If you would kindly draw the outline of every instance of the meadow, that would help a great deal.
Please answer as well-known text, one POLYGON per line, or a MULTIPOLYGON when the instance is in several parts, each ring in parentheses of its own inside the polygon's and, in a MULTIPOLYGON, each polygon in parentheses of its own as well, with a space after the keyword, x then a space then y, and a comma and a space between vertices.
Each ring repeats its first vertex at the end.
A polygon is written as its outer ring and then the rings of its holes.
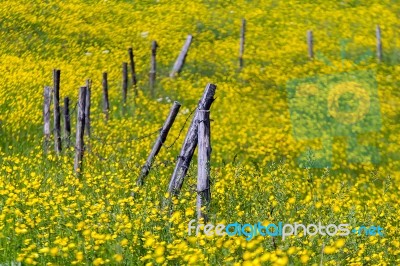
MULTIPOLYGON (((22 0, 18 1, 0 1, 0 118, 0 266, 18 262, 24 265, 357 265, 395 265, 400 263, 399 221, 400 171, 399 103, 400 99, 400 4, 397 0, 289 1, 264 0, 246 1, 169 1, 86 0, 56 1, 22 0), (287 85, 308 78, 372 70, 379 100, 377 112, 381 122, 380 130, 360 132, 358 142, 378 147, 379 162, 352 162, 347 155, 348 136, 333 135, 331 167, 315 168, 315 158, 311 152, 303 164, 299 165, 297 159, 304 151, 321 147, 320 138, 296 139, 287 85), (384 228, 384 236, 294 236, 284 239, 258 236, 248 242, 243 236, 188 236, 188 222, 196 217, 196 154, 193 160, 180 195, 174 199, 172 213, 162 207, 171 175, 193 112, 207 83, 217 84, 216 98, 211 109, 211 202, 207 209, 211 223, 317 223, 347 223, 354 227, 375 225, 384 228), (86 147, 82 171, 78 179, 73 168, 74 146, 67 148, 63 137, 63 152, 57 156, 52 146, 48 154, 43 151, 43 87, 52 85, 52 71, 56 68, 61 70, 60 98, 70 97, 74 143, 78 90, 89 77, 92 81, 92 136, 85 138, 86 147), (174 100, 183 104, 169 135, 142 188, 134 183, 174 100), (127 102, 123 107, 121 91, 121 65, 129 60, 127 51, 130 46, 134 50, 139 93, 136 98, 130 85, 127 102), (193 34, 193 41, 181 73, 174 79, 169 78, 169 72, 188 34, 193 34), (152 97, 149 90, 150 51, 152 39, 158 42, 156 95, 152 97), (102 111, 102 72, 107 72, 109 77, 110 118, 106 123, 102 111), (247 20, 244 65, 239 71, 239 36, 242 17, 247 20), (383 62, 377 63, 375 29, 378 23, 382 29, 383 62), (306 30, 314 30, 315 59, 307 58, 306 30)), ((305 109, 313 107, 306 102, 301 105, 305 109)))

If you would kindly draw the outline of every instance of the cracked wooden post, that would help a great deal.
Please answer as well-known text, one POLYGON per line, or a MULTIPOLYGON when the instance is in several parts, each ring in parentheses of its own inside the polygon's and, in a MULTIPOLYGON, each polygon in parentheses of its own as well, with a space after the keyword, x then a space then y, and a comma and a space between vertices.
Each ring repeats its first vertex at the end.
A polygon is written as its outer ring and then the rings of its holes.
POLYGON ((376 50, 377 55, 377 59, 379 63, 381 63, 383 59, 382 45, 381 34, 381 30, 379 25, 377 25, 376 28, 376 40, 377 52, 376 50))
POLYGON ((181 106, 180 102, 175 101, 166 120, 154 145, 151 152, 148 157, 146 162, 142 168, 139 178, 137 180, 136 184, 140 186, 143 185, 144 180, 145 178, 148 174, 150 170, 155 157, 156 157, 160 150, 167 137, 168 134, 173 124, 181 106))
POLYGON ((87 88, 85 87, 81 87, 79 91, 79 96, 77 110, 77 118, 76 139, 76 143, 75 147, 76 151, 75 154, 74 167, 74 171, 79 174, 82 170, 82 164, 84 149, 84 142, 83 137, 84 139, 85 117, 85 110, 86 96, 86 92, 87 88))
POLYGON ((137 86, 137 79, 135 69, 135 65, 134 58, 133 49, 131 46, 128 50, 129 57, 130 61, 131 74, 132 82, 132 86, 134 91, 134 95, 136 96, 138 95, 137 86))
MULTIPOLYGON (((183 144, 181 151, 179 156, 172 176, 169 185, 168 191, 171 196, 178 195, 182 187, 184 179, 187 173, 192 158, 196 147, 198 142, 198 111, 196 111, 183 144)), ((212 103, 213 102, 216 89, 216 85, 210 83, 206 87, 202 97, 198 105, 198 110, 209 110, 212 103)))
POLYGON ((108 89, 108 81, 107 72, 104 72, 103 75, 102 85, 103 87, 103 112, 105 116, 105 120, 108 121, 109 115, 109 106, 108 89))
POLYGON ((156 41, 152 41, 151 52, 151 66, 149 74, 149 84, 151 96, 154 97, 155 95, 155 91, 156 73, 156 51, 158 47, 158 45, 156 41))
POLYGON ((48 150, 50 142, 51 135, 50 124, 50 120, 51 112, 50 114, 51 96, 51 87, 45 85, 44 90, 44 105, 43 109, 44 127, 44 152, 46 153, 48 150))
POLYGON ((314 53, 313 46, 314 42, 313 38, 313 34, 312 30, 308 30, 307 33, 307 39, 308 51, 308 55, 310 59, 313 59, 314 57, 314 53))
POLYGON ((86 82, 86 88, 85 107, 85 132, 88 137, 90 137, 91 126, 90 122, 91 122, 90 116, 91 100, 91 81, 89 78, 86 82))
POLYGON ((244 65, 243 62, 244 49, 245 41, 246 22, 246 21, 243 17, 242 21, 241 30, 240 43, 239 60, 239 69, 242 69, 243 65, 244 65))
POLYGON ((64 114, 64 135, 66 143, 66 144, 67 149, 70 145, 71 128, 70 119, 69 100, 68 96, 67 98, 66 96, 64 99, 64 110, 63 108, 64 114))
POLYGON ((172 78, 176 75, 182 70, 187 54, 193 39, 192 35, 188 35, 185 43, 176 61, 170 74, 170 78, 172 78))
POLYGON ((54 132, 55 150, 58 155, 61 151, 62 150, 61 137, 61 121, 60 109, 59 100, 60 80, 60 70, 54 69, 53 72, 53 80, 54 84, 53 89, 54 90, 53 95, 54 116, 54 132))
POLYGON ((122 89, 123 101, 123 105, 125 106, 127 99, 128 80, 128 64, 125 62, 123 62, 122 67, 122 89))
POLYGON ((197 213, 197 218, 199 221, 202 217, 206 223, 207 219, 207 215, 204 211, 204 208, 209 205, 211 199, 210 184, 210 157, 211 153, 210 132, 210 110, 206 109, 199 109, 198 112, 198 167, 197 190, 197 201, 196 205, 197 213))

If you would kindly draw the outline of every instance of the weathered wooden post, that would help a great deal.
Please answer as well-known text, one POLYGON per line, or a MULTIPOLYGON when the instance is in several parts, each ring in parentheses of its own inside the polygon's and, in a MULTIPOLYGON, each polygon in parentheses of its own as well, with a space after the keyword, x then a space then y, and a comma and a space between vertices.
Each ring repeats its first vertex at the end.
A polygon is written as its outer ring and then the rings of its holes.
POLYGON ((307 33, 307 37, 308 51, 308 55, 310 59, 313 59, 314 57, 314 53, 313 46, 314 42, 313 38, 313 34, 312 30, 308 30, 307 33))
POLYGON ((76 139, 76 143, 75 148, 76 150, 75 155, 74 166, 74 170, 77 174, 78 173, 82 171, 82 164, 84 149, 84 142, 83 138, 84 138, 85 116, 86 93, 87 88, 85 87, 81 87, 79 93, 78 105, 77 112, 77 120, 76 139))
POLYGON ((123 62, 122 67, 122 85, 123 103, 125 106, 127 98, 128 80, 128 64, 125 62, 123 62))
POLYGON ((132 79, 132 86, 134 91, 134 95, 137 96, 138 93, 137 88, 137 79, 135 69, 135 65, 134 58, 133 49, 131 46, 128 50, 128 52, 130 60, 131 73, 132 79))
POLYGON ((192 35, 188 35, 185 43, 176 61, 170 74, 170 78, 174 78, 173 77, 180 72, 183 67, 187 54, 193 39, 192 35))
POLYGON ((51 133, 50 126, 50 117, 51 93, 51 87, 47 86, 45 86, 44 89, 44 106, 43 110, 44 124, 44 152, 47 152, 49 146, 51 133))
POLYGON ((152 41, 151 52, 151 66, 149 74, 149 83, 151 95, 153 98, 155 95, 155 90, 156 74, 156 51, 158 47, 158 45, 156 41, 152 41))
POLYGON ((70 98, 66 97, 64 99, 64 134, 66 142, 66 146, 67 148, 71 145, 70 144, 71 129, 70 118, 69 103, 69 99, 70 98))
POLYGON ((207 222, 207 215, 203 212, 202 208, 206 207, 210 202, 211 198, 210 185, 210 157, 211 153, 210 130, 210 110, 203 109, 199 109, 198 112, 198 167, 197 192, 197 201, 196 205, 197 213, 197 218, 199 221, 202 217, 207 222))
POLYGON ((107 72, 104 72, 103 75, 102 86, 103 84, 103 112, 105 116, 105 120, 107 121, 109 117, 109 107, 108 90, 108 79, 107 72))
POLYGON ((381 30, 379 25, 377 25, 376 28, 376 35, 377 51, 377 59, 379 63, 381 63, 383 58, 382 45, 381 34, 381 30))
POLYGON ((60 80, 60 70, 54 69, 53 72, 53 80, 54 84, 53 88, 54 92, 53 95, 54 115, 54 130, 55 150, 58 155, 60 153, 62 149, 61 138, 61 124, 60 119, 61 121, 59 100, 60 80))
POLYGON ((155 157, 156 157, 160 150, 167 137, 168 133, 172 126, 178 113, 181 106, 180 102, 175 101, 165 122, 155 143, 150 154, 149 155, 146 162, 142 168, 140 175, 136 182, 139 186, 143 185, 144 179, 148 174, 150 170, 155 157))
MULTIPOLYGON (((183 184, 183 181, 187 173, 192 158, 196 147, 198 142, 198 111, 196 111, 183 144, 181 151, 179 156, 172 176, 170 181, 168 190, 171 195, 178 195, 180 191, 183 184)), ((212 84, 208 84, 198 105, 198 110, 209 110, 212 103, 213 102, 216 89, 216 85, 212 84)))
POLYGON ((86 135, 90 137, 90 117, 91 99, 91 81, 89 78, 86 82, 86 88, 85 107, 85 131, 86 135))
POLYGON ((244 48, 245 42, 245 37, 246 25, 246 21, 243 17, 242 21, 241 30, 240 43, 239 60, 239 66, 240 70, 242 68, 244 64, 243 63, 244 48))

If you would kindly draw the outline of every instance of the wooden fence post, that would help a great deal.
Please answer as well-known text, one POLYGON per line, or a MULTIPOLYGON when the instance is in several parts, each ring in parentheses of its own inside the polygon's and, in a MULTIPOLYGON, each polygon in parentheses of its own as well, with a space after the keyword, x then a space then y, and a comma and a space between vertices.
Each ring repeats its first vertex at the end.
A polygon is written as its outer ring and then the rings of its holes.
POLYGON ((61 132, 60 111, 59 99, 60 81, 60 70, 54 69, 53 72, 53 79, 54 85, 53 87, 54 91, 53 95, 54 115, 54 130, 55 150, 58 155, 60 153, 62 149, 61 138, 61 132))
POLYGON ((137 79, 135 69, 135 65, 134 58, 133 49, 131 46, 128 50, 128 52, 130 60, 131 72, 132 80, 132 84, 134 92, 135 97, 136 96, 138 95, 137 86, 137 79))
POLYGON ((76 150, 75 155, 74 166, 74 170, 77 174, 78 173, 82 171, 82 164, 84 149, 84 142, 83 138, 84 138, 85 116, 86 91, 88 89, 85 87, 81 87, 79 93, 78 105, 77 112, 77 120, 76 139, 76 143, 75 148, 76 150))
POLYGON ((376 28, 376 35, 377 51, 377 59, 379 63, 381 63, 383 58, 382 45, 381 34, 381 30, 379 25, 377 25, 376 28))
MULTIPOLYGON (((196 111, 183 144, 181 151, 179 156, 172 176, 170 181, 168 190, 171 195, 178 195, 180 191, 183 184, 183 181, 187 173, 192 158, 196 147, 198 142, 198 111, 196 111)), ((216 89, 216 85, 212 84, 208 84, 198 105, 198 110, 209 110, 212 103, 213 102, 216 89)))
POLYGON ((197 218, 199 221, 202 217, 206 223, 207 219, 207 215, 203 212, 202 208, 206 207, 210 202, 211 198, 210 185, 210 157, 211 153, 210 132, 210 111, 206 109, 199 109, 198 112, 198 167, 197 192, 197 201, 196 205, 197 213, 197 218))
POLYGON ((91 81, 89 78, 86 82, 86 88, 85 107, 85 131, 86 135, 90 137, 90 117, 91 99, 91 81))
POLYGON ((143 185, 144 179, 148 174, 150 170, 155 157, 156 157, 160 150, 167 137, 168 133, 172 126, 178 113, 181 106, 180 102, 175 101, 166 120, 154 145, 151 152, 148 157, 146 162, 142 168, 140 175, 136 182, 139 186, 143 185))
POLYGON ((245 37, 246 25, 246 21, 243 17, 242 21, 241 30, 240 43, 239 60, 239 68, 242 69, 243 65, 244 46, 245 42, 245 37))
POLYGON ((151 52, 151 66, 149 74, 149 83, 151 96, 154 97, 155 95, 155 90, 156 74, 156 51, 158 47, 158 45, 156 41, 152 41, 151 52))
POLYGON ((44 106, 43 110, 44 124, 44 152, 47 152, 49 146, 51 133, 50 126, 50 119, 51 113, 50 115, 51 95, 51 87, 47 86, 45 86, 44 89, 44 106))
POLYGON ((314 57, 314 53, 313 46, 314 42, 313 38, 313 34, 312 30, 308 30, 307 33, 307 37, 308 51, 308 55, 310 59, 313 59, 314 57))
POLYGON ((105 120, 107 121, 109 117, 109 107, 108 90, 108 81, 107 72, 104 72, 103 75, 102 86, 103 84, 103 112, 105 115, 105 120))
POLYGON ((123 62, 122 67, 122 85, 123 103, 125 106, 127 99, 128 79, 128 64, 125 62, 123 62))
POLYGON ((70 144, 71 129, 70 118, 69 103, 69 99, 70 98, 66 97, 64 99, 64 134, 66 141, 66 146, 67 148, 71 145, 70 144))
POLYGON ((193 39, 192 35, 188 35, 185 43, 176 61, 170 74, 170 78, 176 77, 174 76, 179 73, 183 67, 187 54, 193 39))

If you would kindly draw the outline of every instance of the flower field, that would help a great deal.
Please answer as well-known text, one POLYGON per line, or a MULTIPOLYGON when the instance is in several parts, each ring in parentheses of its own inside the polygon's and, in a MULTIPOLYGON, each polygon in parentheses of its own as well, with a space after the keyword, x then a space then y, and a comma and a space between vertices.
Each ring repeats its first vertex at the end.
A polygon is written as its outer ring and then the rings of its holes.
POLYGON ((140 1, 114 0, 22 1, 0 1, 0 120, 0 265, 169 265, 400 265, 400 235, 397 230, 400 223, 400 22, 400 3, 394 0, 292 1, 261 0, 251 1, 172 1, 168 0, 140 1), (207 83, 217 84, 216 97, 211 108, 211 203, 206 209, 211 223, 258 223, 347 224, 356 229, 361 226, 381 226, 384 230, 384 236, 374 236, 351 234, 347 236, 295 235, 286 238, 257 236, 248 242, 243 236, 188 235, 188 222, 196 217, 197 157, 195 153, 180 195, 174 198, 172 212, 163 207, 172 173, 194 111, 207 83), (71 103, 72 144, 75 140, 78 89, 88 79, 92 79, 91 137, 85 136, 86 146, 81 173, 77 176, 74 170, 74 145, 67 147, 63 136, 63 151, 57 156, 52 145, 48 153, 43 152, 43 87, 53 85, 52 72, 55 68, 61 70, 60 100, 69 96, 71 103), (342 118, 331 112, 329 117, 323 114, 337 98, 328 91, 320 98, 310 98, 309 94, 325 93, 322 87, 309 87, 309 83, 339 82, 351 76, 352 91, 359 92, 358 84, 371 89, 368 102, 348 107, 372 112, 364 124, 342 128, 337 121, 353 125, 362 115, 342 118), (142 187, 135 182, 174 100, 183 104, 174 124, 142 187), (126 105, 122 103, 122 62, 129 62, 128 47, 133 47, 139 94, 135 97, 130 83, 126 105), (193 40, 182 71, 176 78, 170 78, 169 73, 188 34, 193 34, 193 40), (154 98, 150 93, 149 76, 152 39, 157 41, 157 78, 154 98), (102 109, 102 72, 108 73, 110 107, 109 120, 105 121, 102 109), (244 66, 239 70, 239 42, 242 18, 246 19, 244 66), (377 62, 375 28, 379 24, 382 32, 383 62, 377 62), (306 33, 313 30, 315 58, 308 58, 306 33), (375 147, 375 161, 365 156, 371 150, 353 147, 354 143, 375 147), (318 168, 319 154, 312 152, 322 148, 329 163, 318 168), (319 101, 326 101, 328 96, 328 106, 320 109, 319 101))

